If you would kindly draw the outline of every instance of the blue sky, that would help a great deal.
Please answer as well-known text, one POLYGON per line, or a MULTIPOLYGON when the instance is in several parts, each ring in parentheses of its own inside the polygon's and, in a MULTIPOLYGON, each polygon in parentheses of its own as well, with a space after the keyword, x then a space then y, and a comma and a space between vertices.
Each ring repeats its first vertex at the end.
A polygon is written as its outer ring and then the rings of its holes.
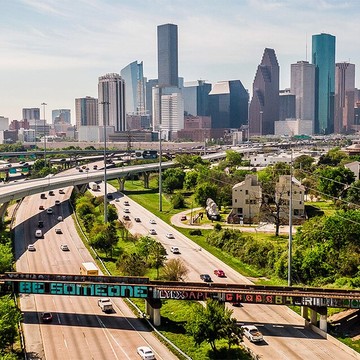
MULTIPOLYGON (((15 119, 21 119, 22 107, 39 107, 42 102, 47 102, 46 119, 50 121, 52 108, 70 108, 72 112, 72 122, 75 122, 74 102, 76 97, 97 96, 98 77, 110 72, 117 72, 134 60, 144 61, 144 75, 150 78, 157 78, 156 26, 160 24, 173 23, 178 25, 179 47, 179 74, 187 81, 202 79, 212 82, 239 79, 251 91, 253 79, 265 46, 275 49, 280 66, 280 83, 282 88, 290 86, 290 64, 300 60, 311 60, 311 35, 325 32, 336 36, 336 62, 349 61, 356 64, 356 72, 360 71, 360 46, 359 29, 360 13, 359 0, 147 0, 0 0, 0 115, 15 119)), ((356 86, 360 88, 360 78, 357 74, 356 86)))

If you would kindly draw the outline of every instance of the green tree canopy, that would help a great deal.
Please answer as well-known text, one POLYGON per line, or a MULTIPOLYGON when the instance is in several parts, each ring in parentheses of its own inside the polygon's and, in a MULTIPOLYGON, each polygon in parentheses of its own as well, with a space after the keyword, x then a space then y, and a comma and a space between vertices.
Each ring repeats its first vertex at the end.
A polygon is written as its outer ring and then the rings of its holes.
POLYGON ((208 183, 203 183, 197 186, 195 192, 195 200, 200 206, 205 207, 206 205, 206 200, 209 198, 213 199, 216 203, 217 199, 217 185, 213 183, 207 182, 208 183))
POLYGON ((164 279, 170 281, 184 281, 189 271, 184 263, 181 259, 177 258, 175 259, 170 259, 166 262, 164 267, 163 269, 164 279))

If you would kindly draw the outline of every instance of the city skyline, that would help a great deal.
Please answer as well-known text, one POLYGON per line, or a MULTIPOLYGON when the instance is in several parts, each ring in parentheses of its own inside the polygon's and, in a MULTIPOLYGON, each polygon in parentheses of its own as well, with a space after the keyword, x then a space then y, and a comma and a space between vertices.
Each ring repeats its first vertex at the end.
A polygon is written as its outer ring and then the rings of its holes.
MULTIPOLYGON (((48 103, 47 122, 51 122, 51 109, 71 108, 73 125, 75 121, 75 99, 88 96, 97 97, 97 78, 106 73, 119 73, 122 68, 135 60, 144 62, 144 74, 148 79, 157 78, 157 57, 156 34, 158 25, 172 23, 178 25, 179 57, 179 75, 187 81, 203 79, 211 83, 230 80, 240 80, 251 93, 252 84, 259 60, 265 48, 274 48, 280 67, 280 88, 290 88, 290 64, 303 60, 311 61, 311 36, 324 32, 336 36, 336 62, 349 61, 359 68, 360 56, 355 36, 356 24, 360 11, 355 0, 339 2, 333 0, 305 1, 273 0, 227 1, 225 6, 214 1, 174 1, 170 3, 160 0, 151 2, 137 1, 93 1, 16 0, 0 4, 0 17, 2 28, 0 39, 2 54, 0 61, 1 84, 0 89, 0 116, 21 120, 22 108, 40 107, 41 102, 48 103)), ((359 74, 354 86, 359 87, 359 74)))

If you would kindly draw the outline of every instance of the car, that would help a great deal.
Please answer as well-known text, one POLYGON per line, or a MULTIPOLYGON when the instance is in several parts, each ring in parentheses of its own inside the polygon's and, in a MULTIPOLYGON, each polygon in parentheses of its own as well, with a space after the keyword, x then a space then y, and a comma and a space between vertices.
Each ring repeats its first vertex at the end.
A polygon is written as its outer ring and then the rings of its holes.
POLYGON ((174 239, 175 238, 173 234, 171 233, 167 233, 166 236, 168 239, 174 239))
POLYGON ((65 194, 64 190, 63 189, 59 189, 59 194, 65 194))
POLYGON ((128 221, 130 221, 130 217, 127 215, 123 215, 123 220, 128 221))
POLYGON ((84 165, 80 168, 85 169, 88 167, 85 165, 84 165))
POLYGON ((46 199, 46 194, 44 193, 43 192, 40 196, 41 199, 46 199))
POLYGON ((107 199, 112 200, 113 199, 113 195, 111 194, 107 194, 107 199))
POLYGON ((39 228, 43 228, 44 226, 44 222, 40 220, 39 222, 38 220, 38 226, 39 228))
POLYGON ((61 203, 61 201, 59 200, 55 200, 55 205, 60 205, 61 203))
POLYGON ((51 196, 54 196, 55 195, 53 190, 50 190, 48 194, 51 196))
POLYGON ((24 161, 20 161, 19 164, 24 164, 26 162, 24 161))
POLYGON ((225 274, 223 270, 219 269, 215 269, 214 271, 214 275, 218 276, 219 277, 225 277, 225 274))
POLYGON ((134 218, 135 222, 141 222, 141 219, 138 217, 136 217, 134 218))
POLYGON ((180 254, 180 251, 178 247, 176 246, 171 246, 171 248, 170 249, 173 254, 180 254))
POLYGON ((36 251, 36 249, 34 245, 35 244, 29 244, 27 248, 29 252, 30 251, 36 251))
POLYGON ((181 220, 180 218, 181 221, 186 221, 187 220, 187 216, 185 215, 181 216, 181 220))
POLYGON ((53 213, 53 209, 51 208, 49 208, 46 210, 47 214, 52 214, 53 213))
POLYGON ((61 244, 60 247, 61 250, 64 251, 69 251, 68 245, 66 244, 61 244))
POLYGON ((130 210, 126 208, 124 209, 124 213, 130 213, 130 210))
POLYGON ((124 201, 124 206, 130 206, 129 201, 124 201))
POLYGON ((42 322, 47 323, 52 322, 52 317, 53 319, 52 313, 48 312, 45 312, 41 314, 41 318, 42 322))
POLYGON ((93 169, 96 170, 98 169, 98 166, 97 165, 93 165, 93 169))
POLYGON ((155 229, 150 229, 149 232, 150 235, 156 235, 157 233, 155 229))
POLYGON ((42 205, 40 205, 39 208, 39 210, 44 210, 44 206, 42 205))
POLYGON ((118 197, 117 199, 116 197, 115 202, 119 202, 120 201, 118 197))
POLYGON ((137 348, 137 352, 143 360, 154 360, 155 358, 155 356, 153 352, 150 347, 146 346, 142 346, 137 348))
POLYGON ((58 216, 57 219, 59 221, 63 221, 63 217, 62 216, 58 216))
POLYGON ((242 325, 241 328, 243 332, 243 335, 250 341, 254 343, 263 341, 263 336, 256 326, 252 325, 242 325))
POLYGON ((83 169, 79 168, 78 171, 79 172, 81 172, 82 174, 83 170, 83 169))
POLYGON ((55 228, 55 233, 58 234, 62 234, 62 230, 59 228, 55 228))
POLYGON ((38 238, 42 238, 43 235, 42 230, 38 229, 35 231, 35 237, 38 238))
POLYGON ((152 219, 150 220, 150 224, 156 224, 156 221, 152 219))
POLYGON ((212 280, 210 276, 211 275, 205 274, 201 274, 200 276, 201 277, 199 278, 205 282, 212 282, 212 280))

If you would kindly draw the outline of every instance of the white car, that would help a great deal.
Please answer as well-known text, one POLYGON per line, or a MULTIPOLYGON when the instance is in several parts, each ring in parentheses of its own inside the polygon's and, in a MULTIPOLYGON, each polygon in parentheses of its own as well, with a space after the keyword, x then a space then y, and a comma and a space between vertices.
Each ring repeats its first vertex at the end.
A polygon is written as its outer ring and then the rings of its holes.
POLYGON ((43 235, 42 230, 38 229, 35 231, 35 237, 40 238, 42 238, 43 235))
POLYGON ((155 229, 150 229, 149 232, 150 235, 156 235, 157 234, 155 229))
POLYGON ((167 233, 166 236, 168 239, 174 239, 175 238, 173 234, 171 233, 167 233))
POLYGON ((122 211, 124 211, 124 213, 130 213, 130 210, 126 208, 122 211))
POLYGON ((176 246, 171 246, 171 248, 170 249, 173 254, 180 254, 180 251, 178 247, 176 246))
POLYGON ((59 221, 63 221, 63 217, 62 216, 58 216, 57 220, 59 221))
POLYGON ((150 224, 156 224, 156 221, 152 219, 150 220, 150 224))
POLYGON ((252 325, 244 325, 240 327, 243 331, 244 336, 250 341, 255 343, 256 342, 261 342, 263 341, 263 337, 262 333, 258 330, 256 326, 252 325))
POLYGON ((155 359, 155 356, 153 352, 150 347, 144 346, 142 346, 137 348, 137 352, 143 360, 151 360, 155 359))
POLYGON ((68 245, 66 244, 62 244, 61 246, 60 244, 60 249, 63 251, 69 251, 68 245))
POLYGON ((53 213, 53 209, 51 208, 49 208, 46 210, 47 214, 52 214, 53 213))
POLYGON ((29 244, 27 248, 29 252, 30 251, 36 251, 34 244, 29 244))
POLYGON ((61 228, 55 228, 55 233, 58 234, 62 234, 62 232, 61 228))

